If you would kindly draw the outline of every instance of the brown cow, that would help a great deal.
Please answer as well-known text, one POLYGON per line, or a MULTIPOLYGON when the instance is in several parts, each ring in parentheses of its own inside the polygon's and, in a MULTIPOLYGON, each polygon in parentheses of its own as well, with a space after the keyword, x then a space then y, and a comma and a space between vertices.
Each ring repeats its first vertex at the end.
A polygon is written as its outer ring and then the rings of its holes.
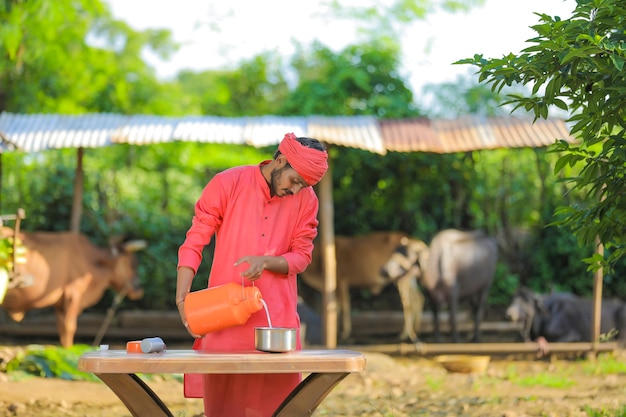
MULTIPOLYGON (((381 275, 380 270, 401 243, 409 238, 405 233, 397 232, 374 232, 367 235, 354 237, 342 236, 335 236, 337 290, 336 294, 341 325, 341 338, 346 339, 350 336, 352 328, 351 321, 350 288, 367 288, 375 295, 379 294, 387 285, 393 283, 397 286, 402 303, 404 319, 404 326, 400 339, 408 338, 413 341, 417 341, 416 330, 421 323, 421 316, 423 305, 423 297, 417 286, 414 276, 409 274, 403 277, 392 280, 381 275)), ((316 244, 313 253, 312 264, 300 275, 304 282, 318 291, 323 292, 325 277, 323 271, 323 264, 320 245, 316 244)))
MULTIPOLYGON (((13 320, 20 322, 28 310, 37 309, 53 306, 56 314, 58 331, 61 345, 67 347, 73 345, 78 317, 84 309, 94 305, 101 299, 106 289, 111 288, 117 292, 125 291, 130 299, 137 299, 143 296, 136 273, 136 260, 133 252, 146 246, 144 241, 131 241, 108 250, 94 246, 84 235, 70 232, 24 232, 19 234, 26 251, 26 263, 18 265, 17 274, 30 278, 32 284, 9 289, 1 305, 13 320)), ((4 228, 3 232, 5 236, 12 235, 12 230, 4 228)))

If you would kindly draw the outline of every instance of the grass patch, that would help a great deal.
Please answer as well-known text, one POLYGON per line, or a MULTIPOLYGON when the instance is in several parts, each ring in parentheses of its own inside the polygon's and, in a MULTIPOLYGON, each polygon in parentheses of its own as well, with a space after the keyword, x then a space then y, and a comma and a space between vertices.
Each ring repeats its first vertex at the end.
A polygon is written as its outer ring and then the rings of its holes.
POLYGON ((507 368, 507 374, 506 379, 517 385, 525 387, 541 387, 566 389, 576 385, 576 381, 571 377, 572 369, 566 363, 565 366, 560 366, 558 369, 547 371, 538 372, 531 375, 524 376, 520 376, 517 371, 517 368, 513 365, 507 368))
POLYGON ((565 389, 577 384, 569 376, 543 372, 535 375, 525 377, 517 378, 513 382, 518 385, 527 387, 534 386, 565 389))
MULTIPOLYGON (((97 350, 94 346, 82 344, 77 344, 69 348, 55 346, 31 345, 7 362, 6 371, 9 378, 14 381, 19 381, 34 377, 53 378, 81 381, 101 381, 98 377, 91 373, 79 371, 77 367, 79 357, 84 353, 97 350)), ((151 381, 174 380, 183 382, 183 374, 137 374, 142 380, 151 381)))
POLYGON ((619 409, 615 411, 609 411, 602 409, 594 409, 588 406, 584 407, 584 411, 586 412, 589 417, 626 417, 626 404, 619 409))
POLYGON ((95 381, 99 380, 95 375, 77 370, 78 359, 83 353, 95 350, 93 346, 77 344, 69 348, 65 348, 53 346, 31 345, 23 352, 19 354, 8 362, 6 367, 6 371, 11 378, 20 379, 24 379, 28 375, 47 378, 58 378, 68 380, 78 380, 95 381))
POLYGON ((592 375, 600 375, 604 376, 609 375, 626 374, 626 361, 618 359, 612 354, 599 355, 595 361, 586 361, 583 368, 586 373, 592 375))
POLYGON ((432 390, 437 391, 442 385, 444 381, 444 379, 439 377, 440 378, 435 378, 428 376, 426 378, 426 385, 432 390))

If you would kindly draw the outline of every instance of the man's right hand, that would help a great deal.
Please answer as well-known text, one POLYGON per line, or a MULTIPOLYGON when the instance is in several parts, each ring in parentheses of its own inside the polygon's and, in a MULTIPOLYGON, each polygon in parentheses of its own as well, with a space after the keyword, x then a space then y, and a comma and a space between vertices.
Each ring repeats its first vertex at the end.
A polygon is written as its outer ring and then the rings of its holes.
POLYGON ((178 303, 177 302, 177 306, 180 317, 183 324, 190 335, 194 338, 201 338, 202 336, 203 335, 195 334, 189 327, 184 309, 184 306, 185 302, 183 301, 178 303))
POLYGON ((185 300, 190 290, 195 273, 191 268, 182 266, 177 269, 177 281, 175 302, 182 322, 190 335, 195 338, 200 338, 203 336, 193 333, 189 327, 186 317, 185 310, 184 311, 185 300))

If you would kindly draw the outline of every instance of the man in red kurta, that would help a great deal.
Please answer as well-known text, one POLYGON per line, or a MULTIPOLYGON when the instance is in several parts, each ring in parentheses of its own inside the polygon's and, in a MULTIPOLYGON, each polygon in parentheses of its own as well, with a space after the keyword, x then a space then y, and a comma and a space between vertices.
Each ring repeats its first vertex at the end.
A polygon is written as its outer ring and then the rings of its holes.
MULTIPOLYGON (((309 265, 318 223, 317 217, 319 202, 312 188, 327 171, 327 153, 323 145, 315 139, 297 137, 289 132, 280 143, 273 160, 262 162, 258 165, 231 168, 214 176, 206 186, 196 204, 194 217, 178 256, 176 303, 184 325, 188 328, 184 312, 184 299, 190 290, 193 279, 202 260, 202 251, 215 234, 215 250, 208 285, 214 287, 231 282, 258 287, 266 304, 273 327, 298 328, 297 349, 301 349, 299 333, 300 323, 297 311, 296 276, 309 265)), ((185 397, 204 397, 205 416, 210 417, 269 417, 301 380, 301 374, 276 374, 272 375, 221 375, 185 376, 185 397)), ((218 352, 254 351, 254 327, 268 327, 268 321, 265 310, 253 314, 245 324, 204 335, 189 334, 196 338, 193 349, 218 352)))

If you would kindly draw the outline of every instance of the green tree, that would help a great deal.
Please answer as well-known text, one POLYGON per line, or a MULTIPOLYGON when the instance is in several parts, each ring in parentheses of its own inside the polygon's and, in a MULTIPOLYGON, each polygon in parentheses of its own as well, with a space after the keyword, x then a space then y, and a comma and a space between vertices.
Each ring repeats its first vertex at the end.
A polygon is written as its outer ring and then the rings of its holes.
POLYGON ((366 43, 348 46, 337 54, 325 46, 315 42, 310 49, 301 48, 292 60, 292 67, 296 70, 297 84, 281 107, 280 114, 289 115, 372 115, 383 118, 406 117, 419 114, 413 101, 413 95, 406 80, 402 78, 399 69, 400 64, 399 49, 396 43, 388 40, 379 41, 373 40, 366 43))
POLYGON ((141 54, 147 48, 165 58, 178 47, 172 41, 170 31, 153 29, 137 32, 124 23, 113 19, 106 4, 100 0, 60 0, 56 1, 34 0, 26 1, 8 0, 0 3, 0 74, 0 110, 22 113, 45 112, 68 114, 91 112, 140 113, 180 113, 186 109, 178 108, 174 97, 179 95, 174 85, 159 83, 153 69, 142 60, 141 54))
POLYGON ((579 173, 567 179, 572 187, 586 192, 588 197, 584 203, 558 208, 556 224, 569 226, 582 244, 592 244, 597 236, 608 250, 607 260, 597 256, 588 260, 593 268, 606 267, 609 271, 617 260, 626 255, 626 76, 623 68, 626 57, 626 35, 625 28, 626 3, 619 0, 577 0, 575 9, 569 19, 539 13, 540 23, 531 27, 538 35, 528 41, 532 44, 517 55, 512 54, 496 59, 486 59, 481 54, 457 63, 477 65, 481 82, 490 83, 495 91, 516 84, 532 86, 532 93, 528 95, 510 95, 509 103, 533 113, 535 119, 548 117, 549 111, 554 106, 570 112, 571 133, 579 137, 581 141, 575 145, 560 140, 553 149, 564 154, 555 165, 556 173, 568 166, 581 166, 579 173))
POLYGON ((206 71, 198 73, 187 71, 181 72, 177 78, 186 97, 193 97, 196 101, 201 113, 207 115, 234 117, 274 114, 278 111, 281 103, 288 94, 288 86, 283 73, 284 69, 280 57, 274 53, 264 53, 241 62, 238 67, 230 70, 206 71))

